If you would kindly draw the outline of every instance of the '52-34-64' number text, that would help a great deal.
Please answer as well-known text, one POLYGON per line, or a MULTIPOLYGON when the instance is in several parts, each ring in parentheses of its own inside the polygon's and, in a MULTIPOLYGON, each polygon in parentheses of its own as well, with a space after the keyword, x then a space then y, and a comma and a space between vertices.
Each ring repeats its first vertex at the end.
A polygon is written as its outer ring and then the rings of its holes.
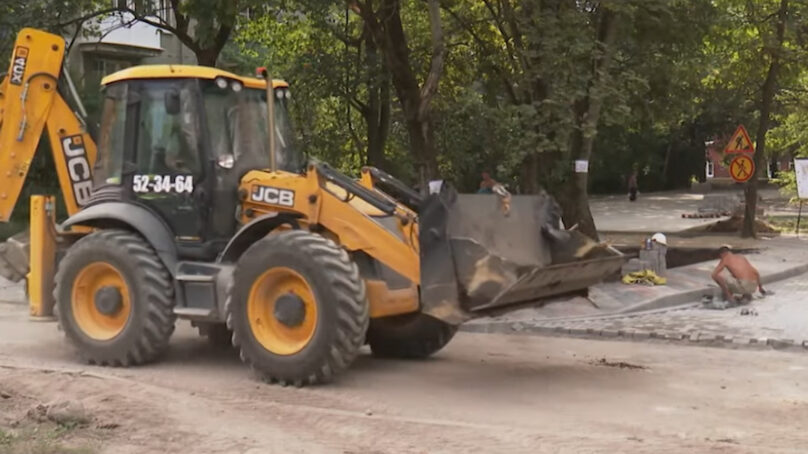
POLYGON ((150 192, 159 193, 193 193, 193 175, 134 175, 133 180, 133 191, 137 193, 146 193, 150 192))

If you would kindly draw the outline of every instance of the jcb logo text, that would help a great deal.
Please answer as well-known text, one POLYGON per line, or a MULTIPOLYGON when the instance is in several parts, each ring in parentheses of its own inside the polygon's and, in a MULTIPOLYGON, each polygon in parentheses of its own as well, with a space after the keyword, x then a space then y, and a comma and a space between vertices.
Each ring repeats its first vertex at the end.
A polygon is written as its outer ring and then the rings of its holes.
POLYGON ((290 207, 294 206, 294 191, 267 186, 257 185, 253 187, 253 191, 251 195, 251 200, 253 201, 282 206, 290 207))
POLYGON ((66 137, 62 139, 62 150, 64 154, 75 200, 78 206, 83 206, 89 201, 92 190, 91 172, 82 137, 81 135, 75 135, 66 137))
POLYGON ((15 51, 12 62, 10 78, 9 83, 16 85, 22 85, 29 51, 27 47, 18 46, 15 51))

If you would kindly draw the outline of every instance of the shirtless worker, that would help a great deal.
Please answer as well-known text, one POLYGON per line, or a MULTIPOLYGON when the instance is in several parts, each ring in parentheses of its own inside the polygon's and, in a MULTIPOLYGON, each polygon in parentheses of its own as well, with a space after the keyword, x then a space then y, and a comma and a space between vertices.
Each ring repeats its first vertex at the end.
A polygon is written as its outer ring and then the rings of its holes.
POLYGON ((769 293, 761 286, 759 273, 744 256, 733 254, 730 247, 725 245, 719 248, 719 253, 720 261, 712 273, 712 278, 721 288, 727 301, 734 303, 749 303, 752 299, 752 295, 756 289, 764 296, 769 293), (735 296, 736 293, 742 295, 742 299, 738 300, 735 296))
POLYGON ((481 172, 482 180, 480 183, 478 193, 484 193, 488 194, 493 193, 493 187, 498 184, 492 177, 491 179, 490 172, 486 171, 481 172))

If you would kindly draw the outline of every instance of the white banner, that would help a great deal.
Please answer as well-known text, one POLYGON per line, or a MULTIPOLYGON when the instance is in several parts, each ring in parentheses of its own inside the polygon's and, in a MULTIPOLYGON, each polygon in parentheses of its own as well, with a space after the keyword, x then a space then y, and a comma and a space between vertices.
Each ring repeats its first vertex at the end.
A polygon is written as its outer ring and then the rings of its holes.
POLYGON ((803 199, 808 199, 808 159, 804 158, 794 159, 794 166, 797 186, 798 198, 803 199))

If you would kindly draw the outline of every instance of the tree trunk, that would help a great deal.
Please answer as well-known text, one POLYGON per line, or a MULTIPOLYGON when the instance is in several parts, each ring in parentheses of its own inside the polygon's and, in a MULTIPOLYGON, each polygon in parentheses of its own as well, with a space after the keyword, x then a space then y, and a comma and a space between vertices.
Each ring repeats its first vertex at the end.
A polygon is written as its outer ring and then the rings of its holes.
POLYGON ((195 51, 195 55, 197 59, 197 63, 201 66, 215 67, 217 59, 218 59, 219 51, 215 49, 210 48, 206 49, 202 49, 195 51))
MULTIPOLYGON (((565 184, 566 188, 561 191, 559 200, 562 210, 562 217, 565 227, 570 228, 576 225, 580 232, 596 240, 598 239, 597 231, 588 201, 588 172, 577 172, 573 169, 572 174, 565 184)), ((590 113, 595 113, 599 116, 600 106, 593 106, 597 101, 590 95, 577 103, 576 110, 579 121, 579 128, 573 137, 570 154, 573 160, 584 160, 588 161, 591 154, 594 136, 586 131, 585 124, 590 113)))
MULTIPOLYGON (((584 97, 575 102, 574 108, 576 113, 578 126, 571 143, 570 156, 572 160, 584 160, 588 162, 591 156, 603 101, 603 84, 605 83, 606 73, 614 51, 614 42, 617 31, 617 15, 602 5, 599 14, 596 46, 593 55, 590 80, 584 97)), ((568 228, 577 224, 580 231, 594 239, 599 239, 589 205, 588 196, 588 173, 579 173, 570 168, 572 175, 567 181, 561 200, 563 222, 568 228)))
POLYGON ((670 164, 673 152, 673 139, 668 144, 666 150, 662 173, 662 187, 665 189, 669 189, 675 186, 671 183, 671 179, 669 175, 670 169, 670 164))
POLYGON ((376 13, 367 4, 356 4, 360 12, 373 34, 375 43, 382 52, 404 114, 412 154, 414 158, 421 183, 425 187, 426 180, 432 179, 438 176, 437 151, 434 141, 434 136, 430 106, 443 70, 445 50, 437 0, 429 0, 428 5, 433 44, 433 52, 430 70, 425 79, 424 85, 420 88, 410 61, 410 52, 401 20, 399 0, 383 0, 379 9, 376 13))
POLYGON ((788 8, 788 0, 781 0, 777 16, 776 33, 777 39, 775 48, 769 50, 770 62, 766 77, 761 90, 760 111, 760 120, 756 135, 756 148, 754 157, 755 169, 755 174, 747 183, 745 189, 745 210, 741 234, 742 238, 756 237, 756 213, 758 193, 758 174, 764 171, 766 138, 766 134, 769 129, 772 106, 777 89, 777 78, 781 60, 781 54, 785 33, 785 25, 788 8))
POLYGON ((541 188, 538 179, 539 167, 538 169, 539 155, 535 152, 531 152, 524 158, 522 165, 522 173, 521 177, 522 185, 522 191, 526 194, 538 194, 541 188))
POLYGON ((365 66, 367 73, 367 79, 368 99, 367 108, 362 112, 365 118, 367 135, 367 165, 374 166, 380 168, 386 168, 387 163, 384 153, 386 142, 389 134, 391 99, 389 74, 381 63, 378 54, 378 50, 366 25, 364 36, 365 54, 365 66))
POLYGON ((384 153, 386 142, 389 134, 390 120, 390 105, 391 101, 390 97, 389 80, 383 80, 380 87, 375 87, 375 93, 370 97, 369 104, 368 115, 366 119, 368 140, 367 161, 368 165, 384 169, 387 165, 387 160, 384 153))

